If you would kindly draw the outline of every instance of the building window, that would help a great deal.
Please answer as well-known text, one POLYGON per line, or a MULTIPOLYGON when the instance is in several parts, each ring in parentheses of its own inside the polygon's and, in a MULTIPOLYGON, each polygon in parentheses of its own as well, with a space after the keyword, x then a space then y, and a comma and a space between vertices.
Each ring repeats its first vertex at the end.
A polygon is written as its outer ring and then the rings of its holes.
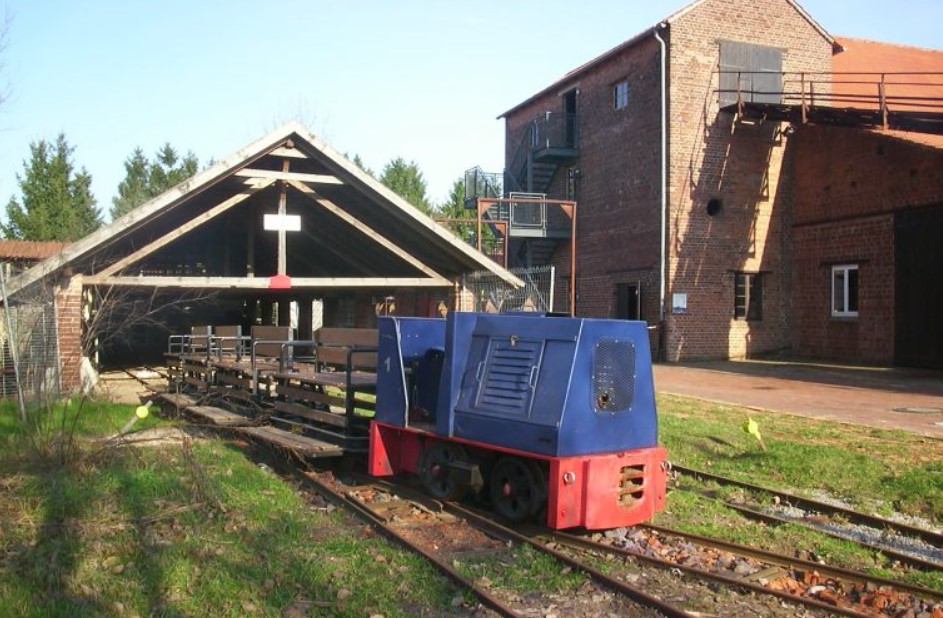
POLYGON ((831 271, 831 286, 832 290, 831 313, 832 317, 858 317, 859 279, 859 268, 857 264, 833 265, 831 271))
POLYGON ((613 86, 613 104, 615 110, 622 110, 628 108, 629 88, 628 80, 624 80, 617 83, 613 86))
POLYGON ((750 321, 757 321, 762 320, 762 274, 738 272, 735 276, 735 299, 734 318, 750 321))

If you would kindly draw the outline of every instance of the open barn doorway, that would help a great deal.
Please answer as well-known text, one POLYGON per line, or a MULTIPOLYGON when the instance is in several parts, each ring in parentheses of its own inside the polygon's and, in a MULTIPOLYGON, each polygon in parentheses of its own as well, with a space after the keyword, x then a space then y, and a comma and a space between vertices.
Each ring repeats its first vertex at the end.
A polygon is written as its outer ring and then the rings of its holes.
POLYGON ((135 366, 160 365, 167 347, 169 335, 189 331, 191 325, 220 323, 239 324, 245 319, 245 300, 237 297, 224 297, 215 293, 200 291, 161 290, 120 287, 105 288, 90 286, 85 289, 83 312, 83 345, 87 355, 99 370, 112 370, 135 366))
POLYGON ((943 235, 943 204, 929 209, 899 211, 895 217, 896 306, 895 311, 895 364, 903 366, 943 369, 943 322, 940 318, 943 313, 943 279, 938 271, 943 260, 943 244, 939 243, 943 235))

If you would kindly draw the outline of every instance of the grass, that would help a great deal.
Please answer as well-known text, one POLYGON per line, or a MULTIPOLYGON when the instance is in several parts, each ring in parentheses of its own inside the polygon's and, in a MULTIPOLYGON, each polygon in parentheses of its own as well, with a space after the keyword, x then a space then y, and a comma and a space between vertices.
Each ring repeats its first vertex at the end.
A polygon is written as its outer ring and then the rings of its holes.
MULTIPOLYGON (((338 511, 310 504, 291 485, 249 461, 241 450, 223 440, 201 440, 157 448, 104 446, 93 437, 113 434, 131 418, 133 407, 78 401, 53 407, 27 428, 18 423, 15 407, 0 407, 0 563, 0 616, 313 616, 412 616, 447 614, 457 593, 425 562, 391 545, 338 511), (65 450, 56 434, 74 424, 74 441, 65 450)), ((867 508, 897 509, 939 522, 943 511, 943 442, 906 434, 750 411, 762 431, 767 451, 741 429, 748 411, 673 397, 660 397, 661 437, 673 462, 801 493, 824 491, 867 508)), ((829 538, 797 526, 770 526, 745 520, 719 502, 700 495, 697 490, 731 491, 686 480, 670 489, 667 509, 656 521, 691 531, 785 552, 803 549, 830 563, 890 575, 881 558, 850 543, 829 538)), ((569 592, 577 590, 584 578, 528 549, 519 547, 508 564, 490 565, 483 559, 460 566, 468 575, 490 577, 495 585, 521 591, 569 592)), ((909 573, 906 580, 943 590, 941 573, 909 573)), ((135 430, 167 424, 153 416, 136 423, 135 430)))
MULTIPOLYGON (((132 407, 90 404, 75 428, 81 454, 65 466, 36 462, 22 428, 9 420, 10 411, 0 412, 2 492, 0 542, 0 616, 181 616, 185 615, 246 616, 314 615, 359 616, 381 613, 386 617, 441 613, 455 595, 449 585, 427 563, 394 547, 337 511, 309 506, 302 495, 273 474, 251 463, 242 451, 222 441, 210 440, 153 448, 110 448, 103 451, 86 439, 124 424, 132 407)), ((141 421, 144 426, 160 421, 141 421)))
POLYGON ((938 522, 943 520, 943 441, 902 432, 875 429, 774 413, 754 411, 663 395, 659 400, 661 438, 673 462, 750 482, 806 494, 821 490, 865 509, 894 510, 938 522), (763 451, 754 438, 743 431, 742 426, 748 416, 757 421, 767 449, 763 451))
POLYGON ((537 590, 555 594, 575 592, 587 580, 582 574, 567 567, 561 567, 557 560, 546 554, 538 552, 528 545, 514 547, 509 558, 480 558, 456 565, 462 573, 475 581, 485 576, 503 589, 513 590, 521 594, 537 590))
MULTIPOLYGON (((863 511, 900 511, 939 524, 943 521, 943 442, 903 432, 881 430, 707 403, 674 396, 659 396, 661 438, 674 463, 770 487, 821 497, 821 492, 846 501, 863 511), (741 428, 748 416, 758 422, 767 450, 741 428)), ((887 569, 883 558, 850 542, 834 539, 797 525, 772 526, 747 520, 718 501, 703 497, 699 492, 708 491, 724 499, 742 497, 743 490, 723 487, 683 477, 669 489, 666 512, 656 517, 656 522, 696 533, 790 554, 803 549, 831 564, 865 570, 884 577, 901 577, 887 569)), ((943 574, 911 572, 902 577, 908 582, 943 590, 943 574)))

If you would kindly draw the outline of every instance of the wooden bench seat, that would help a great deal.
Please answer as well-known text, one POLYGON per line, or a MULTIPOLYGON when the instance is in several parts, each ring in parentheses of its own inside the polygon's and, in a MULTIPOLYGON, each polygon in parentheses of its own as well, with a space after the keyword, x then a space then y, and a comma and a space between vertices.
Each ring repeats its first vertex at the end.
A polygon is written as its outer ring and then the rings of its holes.
POLYGON ((168 348, 164 354, 165 364, 167 368, 169 390, 178 390, 180 386, 187 382, 187 360, 205 355, 208 348, 212 327, 207 325, 192 326, 189 334, 181 335, 171 335, 168 339, 168 348))
POLYGON ((314 362, 299 363, 283 354, 280 371, 270 375, 276 395, 273 405, 279 415, 306 419, 315 423, 308 426, 318 431, 331 431, 326 428, 318 429, 317 424, 357 431, 364 430, 375 410, 377 330, 373 329, 323 328, 317 332, 314 341, 294 342, 296 347, 311 345, 314 350, 314 362))
POLYGON ((248 346, 248 357, 244 351, 234 347, 229 354, 219 354, 216 358, 211 357, 209 363, 214 368, 214 390, 239 399, 253 399, 261 394, 262 389, 268 389, 269 375, 279 370, 280 357, 283 343, 292 340, 292 329, 288 327, 256 325, 252 329, 251 342, 248 346))

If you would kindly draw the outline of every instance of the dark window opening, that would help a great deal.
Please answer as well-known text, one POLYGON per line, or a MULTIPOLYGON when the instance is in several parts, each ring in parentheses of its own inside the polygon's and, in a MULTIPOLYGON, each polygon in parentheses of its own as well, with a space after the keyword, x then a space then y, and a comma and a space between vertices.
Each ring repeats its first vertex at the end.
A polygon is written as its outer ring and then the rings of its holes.
POLYGON ((735 276, 735 300, 734 315, 735 319, 741 319, 749 321, 762 321, 762 275, 758 273, 748 273, 738 272, 735 276))
POLYGON ((615 285, 615 318, 629 320, 642 320, 641 299, 641 285, 638 281, 633 283, 620 283, 615 285))

